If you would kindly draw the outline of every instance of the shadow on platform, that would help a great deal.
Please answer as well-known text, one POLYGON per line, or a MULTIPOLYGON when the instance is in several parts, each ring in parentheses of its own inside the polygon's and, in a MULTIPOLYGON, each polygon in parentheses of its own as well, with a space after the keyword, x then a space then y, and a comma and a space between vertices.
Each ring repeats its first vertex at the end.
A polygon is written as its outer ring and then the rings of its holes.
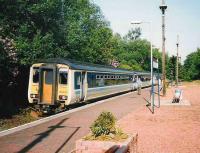
POLYGON ((51 132, 52 133, 55 130, 59 128, 75 128, 75 129, 71 134, 65 141, 55 152, 56 153, 58 153, 67 143, 77 132, 81 127, 76 127, 64 126, 60 125, 62 124, 69 118, 64 118, 66 119, 61 120, 59 123, 54 126, 47 127, 50 129, 46 131, 38 134, 36 134, 40 136, 37 138, 25 147, 18 152, 19 153, 24 153, 28 152, 35 146, 39 143, 41 143, 43 139, 49 136, 51 132))
POLYGON ((68 137, 65 141, 55 152, 56 153, 58 153, 67 143, 73 136, 81 127, 69 127, 71 128, 75 128, 74 132, 68 137))

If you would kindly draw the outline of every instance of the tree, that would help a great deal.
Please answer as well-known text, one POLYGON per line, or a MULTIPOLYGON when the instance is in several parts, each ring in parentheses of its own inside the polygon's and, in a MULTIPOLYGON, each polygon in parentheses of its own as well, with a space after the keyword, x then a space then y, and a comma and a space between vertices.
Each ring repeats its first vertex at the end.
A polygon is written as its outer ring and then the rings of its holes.
POLYGON ((137 28, 133 29, 133 28, 129 30, 127 34, 128 35, 125 35, 124 39, 127 40, 131 40, 132 41, 140 38, 141 34, 141 28, 137 28))
POLYGON ((176 56, 172 56, 171 58, 170 56, 167 66, 167 78, 171 80, 174 80, 175 82, 176 76, 176 56))
MULTIPOLYGON (((116 60, 120 62, 120 67, 132 70, 141 70, 150 71, 150 42, 143 39, 139 39, 141 35, 141 29, 139 28, 129 30, 128 34, 123 38, 118 34, 113 35, 111 28, 110 30, 109 22, 105 20, 99 7, 89 0, 78 1, 70 0, 48 0, 32 1, 14 0, 0 0, 0 72, 0 95, 0 101, 6 101, 2 104, 5 105, 10 101, 14 106, 18 106, 20 101, 26 102, 29 70, 30 65, 41 59, 52 58, 59 57, 57 58, 73 59, 92 63, 103 64, 108 64, 111 60, 116 60), (11 94, 15 96, 10 97, 11 94)), ((154 54, 160 58, 159 52, 155 50, 154 54)))
POLYGON ((29 72, 28 71, 31 64, 34 63, 40 59, 52 58, 56 57, 73 59, 92 63, 107 64, 110 60, 114 45, 112 42, 112 31, 109 27, 109 23, 105 19, 99 7, 88 0, 81 1, 65 0, 64 1, 58 0, 27 1, 17 0, 13 1, 9 0, 0 0, 0 70, 4 73, 0 73, 0 95, 0 101, 8 100, 2 105, 4 105, 10 101, 14 104, 18 105, 19 101, 23 101, 27 94, 28 76, 29 72), (13 98, 9 100, 5 97, 10 97, 13 98), (7 42, 3 43, 5 39, 7 42), (11 97, 10 94, 15 95, 11 97))
POLYGON ((192 53, 187 56, 185 61, 184 64, 184 71, 185 75, 184 76, 186 77, 183 77, 187 80, 195 80, 200 79, 200 48, 197 48, 197 51, 192 53))
MULTIPOLYGON (((115 47, 113 52, 112 53, 114 58, 115 56, 116 60, 120 62, 120 66, 121 68, 125 68, 133 70, 141 70, 150 71, 150 42, 146 41, 148 40, 136 39, 126 39, 130 36, 129 35, 128 33, 123 39, 119 34, 115 35, 114 35, 113 39, 115 43, 115 47)), ((142 33, 140 31, 140 33, 138 36, 142 33)))

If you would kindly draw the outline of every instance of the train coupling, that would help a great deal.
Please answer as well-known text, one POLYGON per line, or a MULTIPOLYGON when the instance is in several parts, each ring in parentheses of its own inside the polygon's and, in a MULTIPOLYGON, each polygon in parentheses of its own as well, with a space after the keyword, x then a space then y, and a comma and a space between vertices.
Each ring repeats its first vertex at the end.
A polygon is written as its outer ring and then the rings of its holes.
POLYGON ((35 118, 37 118, 47 115, 49 115, 53 113, 53 111, 50 105, 36 105, 35 107, 31 107, 31 111, 30 115, 35 118))
POLYGON ((45 115, 48 115, 53 113, 53 110, 51 106, 49 105, 43 105, 40 107, 40 111, 45 115))

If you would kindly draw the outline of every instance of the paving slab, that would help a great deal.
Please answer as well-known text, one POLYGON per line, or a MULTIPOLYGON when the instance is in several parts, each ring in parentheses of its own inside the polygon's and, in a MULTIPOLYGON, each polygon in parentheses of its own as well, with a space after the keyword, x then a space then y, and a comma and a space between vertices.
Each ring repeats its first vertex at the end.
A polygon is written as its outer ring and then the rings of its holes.
MULTIPOLYGON (((174 100, 161 100, 160 103, 161 106, 190 106, 191 104, 189 100, 180 100, 180 101, 175 103, 175 102, 172 101, 174 100)), ((156 99, 155 104, 156 105, 158 105, 158 101, 156 99)))

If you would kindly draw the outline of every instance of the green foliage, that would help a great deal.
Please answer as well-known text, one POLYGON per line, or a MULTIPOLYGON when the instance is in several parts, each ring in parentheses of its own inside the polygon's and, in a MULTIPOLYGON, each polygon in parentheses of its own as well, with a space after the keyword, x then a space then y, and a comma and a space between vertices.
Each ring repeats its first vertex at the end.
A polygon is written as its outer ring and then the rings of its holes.
POLYGON ((176 65, 177 61, 176 56, 171 56, 173 57, 170 57, 167 63, 168 63, 167 66, 167 77, 168 79, 173 80, 175 81, 176 77, 176 65))
POLYGON ((183 72, 185 77, 183 77, 187 80, 195 80, 200 79, 200 50, 198 47, 197 51, 192 53, 188 55, 184 63, 184 72, 183 72))
POLYGON ((90 128, 92 132, 92 135, 96 137, 103 135, 108 135, 114 131, 115 131, 115 124, 116 120, 112 113, 110 112, 102 112, 99 116, 94 122, 90 128))
MULTIPOLYGON (((54 58, 56 57, 72 59, 94 63, 103 64, 107 64, 110 60, 114 46, 112 42, 112 31, 109 27, 109 23, 105 19, 101 12, 100 8, 88 0, 80 0, 76 1, 72 0, 43 0, 39 1, 7 0, 0 0, 0 71, 3 73, 0 73, 0 101, 5 101, 4 103, 0 103, 0 109, 5 107, 8 103, 19 105, 19 101, 22 101, 27 95, 28 73, 27 68, 33 63, 39 59, 54 58), (12 48, 5 46, 10 43, 4 43, 5 40, 10 40, 12 48), (17 91, 16 96, 12 96, 8 101, 7 97, 14 94, 13 91, 17 91), (19 91, 25 94, 20 97, 19 91), (23 88, 19 85, 23 83, 23 88), (20 87, 20 91, 16 89, 20 87)), ((11 108, 9 104, 7 108, 11 108)), ((24 103, 26 103, 27 99, 24 103)))
POLYGON ((30 110, 26 109, 22 109, 24 110, 19 110, 19 111, 18 115, 14 115, 13 117, 8 119, 9 118, 0 118, 0 131, 2 130, 6 130, 12 128, 28 123, 37 120, 30 115, 30 110))
POLYGON ((120 64, 119 68, 130 70, 132 70, 132 67, 126 64, 120 64))
MULTIPOLYGON (((136 70, 143 71, 141 70, 150 71, 150 42, 149 42, 146 40, 139 39, 139 35, 137 39, 127 39, 128 35, 123 39, 124 38, 121 38, 119 34, 117 34, 113 36, 113 42, 115 43, 115 47, 113 53, 112 51, 113 56, 116 60, 120 62, 120 68, 125 68, 131 70, 136 70)), ((161 53, 157 50, 159 49, 154 49, 153 52, 155 58, 156 56, 159 60, 159 67, 161 71, 161 53)))
POLYGON ((71 0, 65 1, 56 0, 44 1, 46 0, 38 1, 24 1, 18 0, 14 1, 0 0, 0 8, 3 12, 0 12, 0 27, 2 37, 7 37, 14 40, 17 57, 17 62, 20 66, 22 65, 29 66, 39 59, 59 57, 73 59, 92 63, 107 64, 113 59, 117 60, 121 63, 120 67, 132 70, 150 70, 150 43, 146 40, 139 39, 141 34, 141 29, 139 28, 129 30, 128 34, 123 38, 118 34, 113 36, 112 31, 109 27, 109 23, 105 19, 99 7, 88 0, 80 1, 75 1, 71 0))
POLYGON ((141 34, 141 28, 137 28, 129 30, 127 34, 124 38, 126 40, 132 40, 132 41, 140 38, 141 34))
POLYGON ((41 58, 49 58, 58 57, 67 58, 94 63, 108 63, 111 56, 112 46, 110 42, 112 38, 112 32, 109 27, 108 23, 104 18, 99 7, 87 0, 81 1, 74 1, 70 0, 68 1, 52 0, 48 1, 44 0, 40 1, 24 1, 18 0, 14 1, 0 0, 0 8, 3 12, 0 12, 0 19, 1 35, 4 37, 8 37, 14 39, 16 45, 18 61, 20 64, 29 65, 41 58))

